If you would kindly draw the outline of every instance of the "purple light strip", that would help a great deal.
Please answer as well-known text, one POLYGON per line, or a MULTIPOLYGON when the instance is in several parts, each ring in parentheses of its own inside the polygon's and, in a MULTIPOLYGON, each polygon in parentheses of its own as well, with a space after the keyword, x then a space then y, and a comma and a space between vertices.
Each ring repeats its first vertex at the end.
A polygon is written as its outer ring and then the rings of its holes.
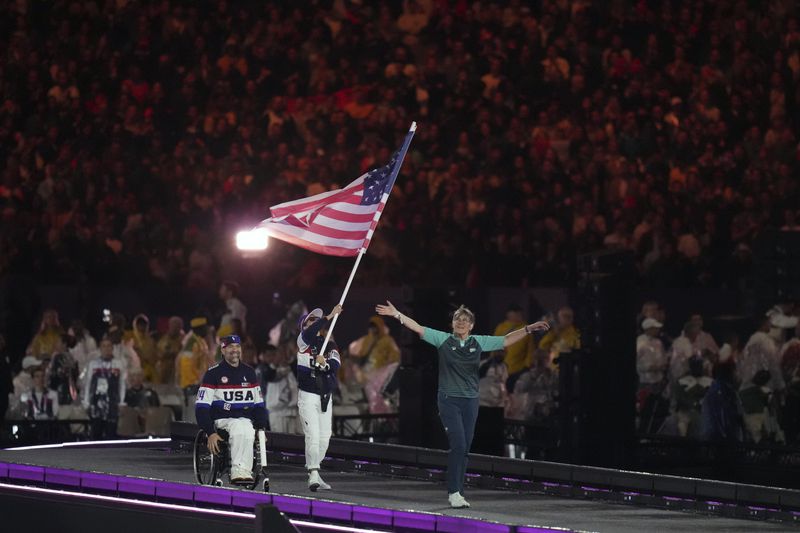
POLYGON ((59 448, 72 447, 87 447, 101 445, 108 446, 112 446, 142 443, 166 443, 171 442, 172 438, 152 438, 148 439, 132 439, 116 440, 94 441, 67 442, 56 444, 38 445, 7 448, 3 451, 12 451, 35 450, 59 448))
MULTIPOLYGON (((255 513, 238 512, 200 508, 181 505, 147 501, 92 494, 86 494, 63 490, 58 490, 0 483, 0 488, 5 488, 17 491, 22 491, 48 495, 67 496, 89 500, 124 503, 151 508, 183 511, 211 515, 240 518, 255 519, 255 513)), ((291 519, 290 523, 307 527, 350 533, 382 533, 378 530, 320 523, 291 519)))

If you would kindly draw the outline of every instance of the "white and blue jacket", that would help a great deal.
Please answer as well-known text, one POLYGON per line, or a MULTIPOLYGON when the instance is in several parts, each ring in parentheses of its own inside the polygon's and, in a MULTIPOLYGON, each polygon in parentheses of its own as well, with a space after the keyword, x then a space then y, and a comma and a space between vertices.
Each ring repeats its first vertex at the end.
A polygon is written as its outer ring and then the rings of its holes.
POLYGON ((267 415, 260 385, 253 368, 243 363, 234 367, 223 361, 209 368, 205 374, 197 394, 196 409, 196 419, 201 428, 209 435, 215 432, 214 422, 219 419, 228 418, 250 418, 255 428, 266 428, 267 422, 267 415))
POLYGON ((341 363, 340 356, 335 343, 331 340, 326 347, 326 367, 320 368, 313 363, 324 341, 324 336, 318 335, 319 331, 328 325, 330 321, 323 317, 312 324, 298 336, 297 371, 298 388, 303 391, 323 396, 329 394, 337 388, 336 375, 341 363))

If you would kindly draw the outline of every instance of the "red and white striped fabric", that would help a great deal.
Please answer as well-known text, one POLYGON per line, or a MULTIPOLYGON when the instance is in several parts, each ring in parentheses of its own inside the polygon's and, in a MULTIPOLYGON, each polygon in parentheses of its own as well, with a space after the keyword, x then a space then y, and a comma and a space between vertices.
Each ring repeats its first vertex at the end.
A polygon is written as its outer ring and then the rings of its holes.
POLYGON ((402 147, 394 153, 389 163, 385 166, 369 171, 343 188, 272 206, 270 210, 272 217, 261 222, 259 227, 267 230, 270 236, 321 254, 337 256, 354 256, 368 247, 416 127, 414 123, 402 147))

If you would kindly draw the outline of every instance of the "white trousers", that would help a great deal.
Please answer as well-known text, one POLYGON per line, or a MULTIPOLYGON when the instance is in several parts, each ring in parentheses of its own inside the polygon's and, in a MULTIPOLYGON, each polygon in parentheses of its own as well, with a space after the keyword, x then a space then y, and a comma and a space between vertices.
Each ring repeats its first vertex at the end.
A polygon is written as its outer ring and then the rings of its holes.
POLYGON ((255 434, 254 426, 249 418, 224 418, 215 421, 215 427, 227 431, 229 435, 229 439, 228 444, 230 452, 231 462, 231 468, 242 469, 249 473, 252 472, 255 434))
POLYGON ((282 433, 297 434, 303 431, 298 427, 297 420, 297 415, 294 414, 288 415, 270 412, 269 415, 270 431, 282 433))
POLYGON ((301 390, 298 394, 298 409, 305 438, 306 469, 320 469, 320 462, 324 459, 329 443, 332 432, 332 422, 333 400, 329 400, 326 412, 322 412, 321 405, 321 396, 301 390))

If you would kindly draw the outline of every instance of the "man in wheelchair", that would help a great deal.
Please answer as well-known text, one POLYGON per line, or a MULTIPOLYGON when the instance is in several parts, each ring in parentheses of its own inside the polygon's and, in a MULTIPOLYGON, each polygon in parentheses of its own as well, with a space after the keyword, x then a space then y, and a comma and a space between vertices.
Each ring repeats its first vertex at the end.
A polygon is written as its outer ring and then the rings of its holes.
POLYGON ((232 483, 246 483, 253 482, 253 452, 256 429, 266 429, 267 415, 259 383, 253 368, 241 362, 241 341, 239 335, 230 335, 220 339, 223 361, 209 368, 203 377, 201 386, 198 391, 196 406, 196 418, 198 423, 208 436, 207 445, 210 452, 216 455, 220 453, 219 444, 224 439, 217 430, 224 430, 229 435, 230 463, 230 477, 232 483))

